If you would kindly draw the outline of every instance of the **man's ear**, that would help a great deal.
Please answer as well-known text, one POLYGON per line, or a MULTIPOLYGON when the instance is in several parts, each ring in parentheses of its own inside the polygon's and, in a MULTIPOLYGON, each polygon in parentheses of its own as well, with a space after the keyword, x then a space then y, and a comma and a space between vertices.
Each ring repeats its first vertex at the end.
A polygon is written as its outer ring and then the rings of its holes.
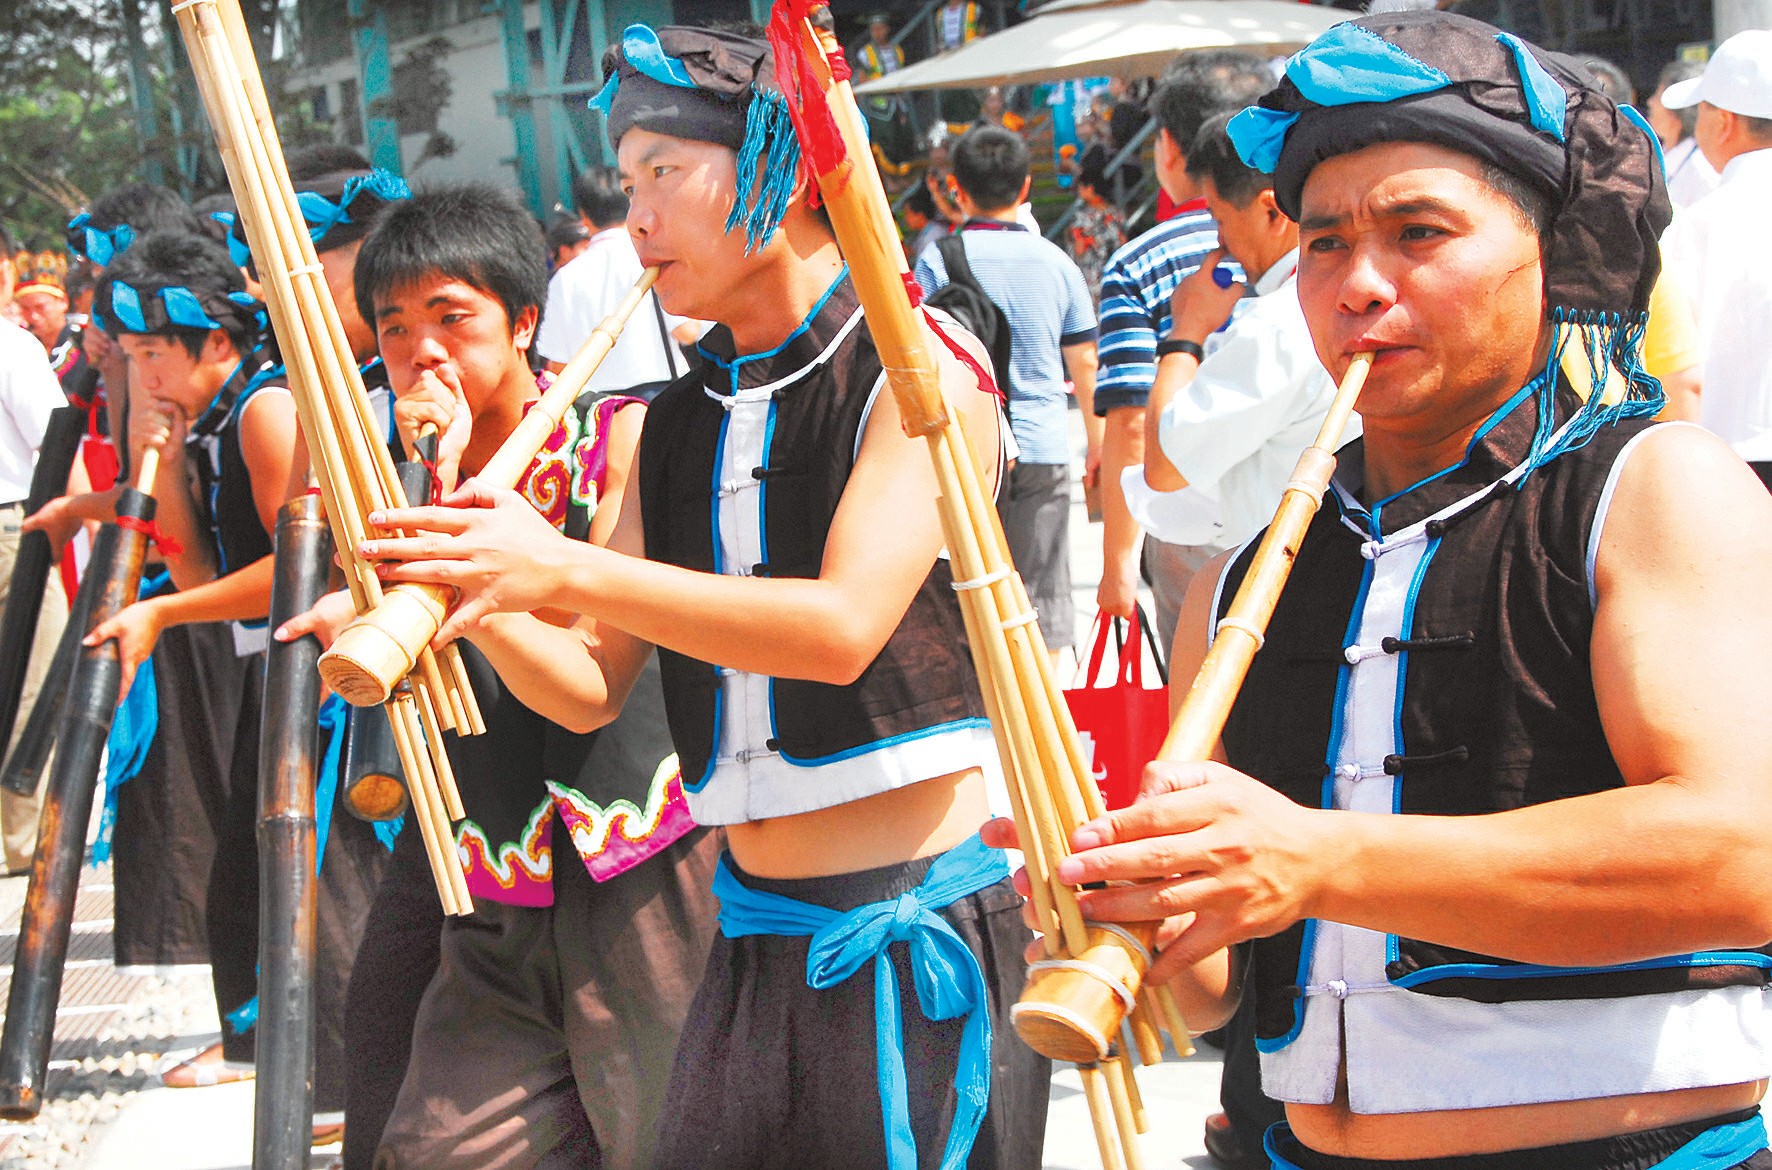
POLYGON ((1263 189, 1257 193, 1256 200, 1267 216, 1268 225, 1275 230, 1282 230, 1291 222, 1289 217, 1278 207, 1273 188, 1269 187, 1263 189))
POLYGON ((202 361, 211 364, 229 363, 238 361, 242 354, 230 335, 224 329, 216 328, 208 331, 202 350, 202 361))
POLYGON ((512 338, 514 348, 525 351, 530 348, 538 325, 540 312, 539 307, 532 305, 522 309, 513 325, 512 338))
POLYGON ((1031 189, 1031 175, 1024 179, 1017 196, 1013 204, 1018 207, 1023 203, 1027 202, 1031 189))

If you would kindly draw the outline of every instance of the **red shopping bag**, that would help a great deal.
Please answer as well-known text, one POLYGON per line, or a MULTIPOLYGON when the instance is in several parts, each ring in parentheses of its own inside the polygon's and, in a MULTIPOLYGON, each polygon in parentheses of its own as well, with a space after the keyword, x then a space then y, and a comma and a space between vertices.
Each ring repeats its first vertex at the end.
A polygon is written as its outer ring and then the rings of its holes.
POLYGON ((1063 692, 1088 756, 1092 752, 1092 772, 1109 808, 1126 807, 1137 797, 1145 765, 1156 756, 1169 726, 1165 665, 1148 622, 1140 607, 1129 621, 1097 614, 1087 668, 1078 687, 1063 692), (1111 637, 1118 645, 1118 664, 1112 679, 1103 686, 1099 676, 1111 637), (1148 688, 1144 682, 1144 649, 1148 644, 1156 668, 1157 684, 1148 688))

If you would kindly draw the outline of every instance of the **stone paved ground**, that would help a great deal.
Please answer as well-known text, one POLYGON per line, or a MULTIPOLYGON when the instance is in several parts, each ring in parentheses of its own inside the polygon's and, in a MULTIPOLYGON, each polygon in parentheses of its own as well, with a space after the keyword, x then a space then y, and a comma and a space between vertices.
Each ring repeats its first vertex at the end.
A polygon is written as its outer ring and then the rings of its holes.
MULTIPOLYGON (((111 965, 111 875, 107 865, 84 874, 51 1067, 49 1102, 37 1122, 0 1125, 0 1170, 249 1170, 253 1100, 251 1082, 184 1091, 161 1087, 157 1072, 219 1036, 206 968, 184 968, 158 973, 122 973, 111 965)), ((1215 1052, 1206 1049, 1187 1061, 1173 1061, 1138 1074, 1151 1128, 1142 1143, 1146 1168, 1204 1170, 1212 1165, 1201 1146, 1201 1123, 1217 1106, 1219 1063, 1215 1052)), ((1069 1068, 1054 1073, 1046 1146, 1046 1170, 1096 1170, 1100 1165, 1078 1076, 1069 1068)), ((1080 638, 1086 636, 1100 572, 1100 528, 1085 523, 1079 488, 1073 506, 1073 565, 1080 638)), ((0 879, 0 1006, 4 1000, 26 883, 24 878, 0 879)), ((315 1152, 313 1170, 329 1166, 336 1146, 315 1152)), ((1075 410, 1071 419, 1081 466, 1081 429, 1075 410)))

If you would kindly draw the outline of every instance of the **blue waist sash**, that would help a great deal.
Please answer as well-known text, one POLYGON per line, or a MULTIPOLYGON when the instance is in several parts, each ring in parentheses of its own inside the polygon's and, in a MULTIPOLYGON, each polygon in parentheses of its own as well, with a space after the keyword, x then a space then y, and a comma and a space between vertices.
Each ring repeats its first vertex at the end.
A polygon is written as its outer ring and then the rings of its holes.
POLYGON ((876 902, 843 912, 744 886, 721 859, 712 887, 720 902, 719 925, 725 938, 764 935, 811 938, 807 960, 807 985, 820 990, 845 981, 870 959, 874 961, 878 1082, 891 1170, 915 1170, 918 1164, 908 1108, 899 986, 887 947, 898 941, 909 942, 917 999, 926 1018, 936 1021, 965 1017, 955 1075, 957 1106, 941 1165, 944 1170, 964 1168, 989 1098, 991 1029, 985 980, 976 957, 937 910, 999 882, 1010 874, 1004 855, 975 836, 938 858, 918 887, 893 900, 876 902))

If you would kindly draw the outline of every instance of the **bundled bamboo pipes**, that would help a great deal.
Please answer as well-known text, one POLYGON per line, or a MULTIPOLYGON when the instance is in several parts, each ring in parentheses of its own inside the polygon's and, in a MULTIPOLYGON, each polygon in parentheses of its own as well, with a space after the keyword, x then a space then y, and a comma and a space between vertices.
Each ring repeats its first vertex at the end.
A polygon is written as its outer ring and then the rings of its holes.
MULTIPOLYGON (((381 604, 352 623, 320 660, 320 670, 327 683, 348 702, 359 706, 385 702, 392 688, 406 675, 438 630, 452 600, 452 589, 433 585, 405 584, 388 589, 381 604)), ((479 482, 502 488, 514 488, 618 339, 627 322, 655 282, 659 270, 648 267, 620 303, 596 328, 475 477, 479 482)))
POLYGON ((1015 1009, 1016 1030, 1036 1051, 1079 1062, 1105 1166, 1141 1166, 1136 1141, 1143 1112, 1131 1074, 1132 1056, 1149 1063, 1161 1058, 1160 1021, 1179 1050, 1191 1051, 1185 1026, 1166 994, 1139 995, 1154 928, 1132 931, 1084 922, 1073 890, 1054 879, 1054 868, 1068 851, 1068 832, 1104 809, 1022 583, 1011 562, 989 489, 981 478, 973 446, 943 397, 929 333, 907 295, 906 270, 892 215, 862 132, 839 46, 809 20, 821 6, 802 0, 778 0, 771 29, 778 77, 791 109, 908 433, 927 440, 938 478, 944 533, 986 707, 998 742, 1031 881, 1034 907, 1051 957, 1035 970, 1068 977, 1053 1002, 1024 1002, 1015 1009), (830 118, 822 133, 812 120, 830 118))
MULTIPOLYGON (((1130 928, 1084 921, 1075 891, 1054 878, 1074 829, 1105 811, 1094 782, 965 431, 945 405, 927 331, 915 315, 890 209, 867 150, 839 45, 815 23, 824 6, 811 0, 778 0, 770 29, 779 77, 909 433, 927 439, 939 480, 944 531, 985 701, 1003 760, 1035 910, 1050 957, 1031 968, 1029 982, 1013 1012, 1017 1033, 1043 1055, 1078 1062, 1104 1166, 1112 1170, 1142 1165, 1136 1137, 1146 1126, 1129 1060, 1151 1063, 1162 1057, 1159 1022, 1182 1054, 1192 1051, 1186 1027, 1166 989, 1140 986, 1151 959, 1155 924, 1130 928)), ((1215 746, 1308 524, 1334 468, 1333 453, 1370 366, 1370 354, 1355 359, 1314 445, 1303 454, 1267 536, 1163 748, 1163 759, 1207 759, 1215 746)))
MULTIPOLYGON (((366 533, 369 512, 405 504, 391 456, 380 439, 359 373, 296 200, 237 0, 182 0, 172 5, 263 283, 265 298, 285 361, 302 431, 356 608, 360 614, 381 603, 383 592, 373 569, 353 554, 366 533)), ((471 900, 454 845, 450 820, 463 814, 441 738, 445 728, 468 734, 485 730, 458 654, 433 655, 428 649, 419 654, 416 672, 393 691, 387 705, 410 791, 412 806, 444 908, 451 915, 470 912, 471 900)))

